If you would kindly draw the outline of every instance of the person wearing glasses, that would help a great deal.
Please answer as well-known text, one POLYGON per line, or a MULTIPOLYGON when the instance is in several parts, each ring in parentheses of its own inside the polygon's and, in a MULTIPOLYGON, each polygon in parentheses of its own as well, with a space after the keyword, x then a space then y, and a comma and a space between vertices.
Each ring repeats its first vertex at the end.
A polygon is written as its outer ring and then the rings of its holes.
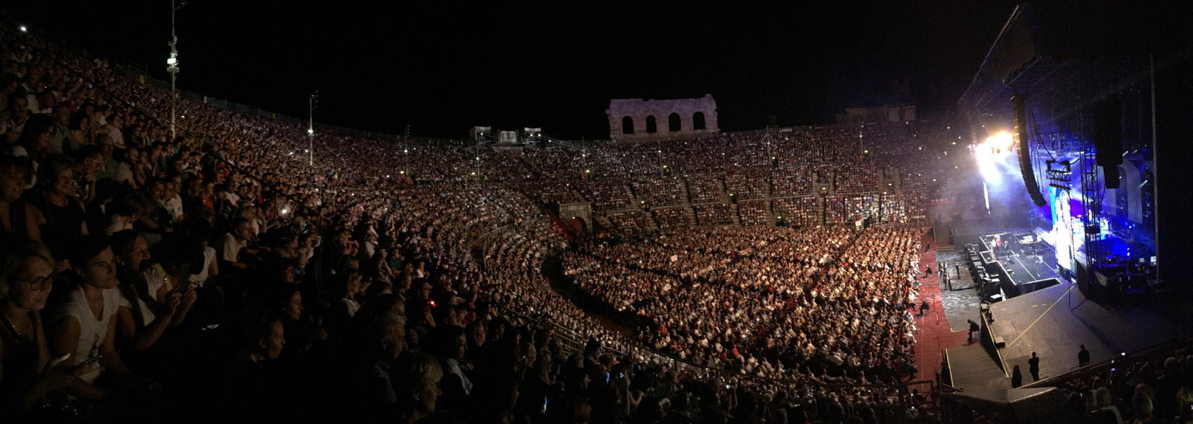
MULTIPOLYGON (((44 162, 38 169, 38 188, 27 196, 30 204, 34 205, 39 212, 28 218, 35 220, 39 226, 41 238, 58 260, 66 259, 72 243, 80 237, 89 233, 85 220, 85 209, 77 196, 79 188, 74 176, 73 162, 63 157, 54 157, 44 162)), ((57 271, 64 271, 69 265, 63 261, 57 266, 57 271)))
POLYGON ((21 421, 22 411, 27 411, 40 403, 47 394, 61 389, 77 379, 75 374, 89 371, 89 365, 76 370, 63 366, 64 356, 51 359, 42 322, 41 312, 53 287, 53 271, 54 261, 46 247, 35 240, 26 242, 10 244, 0 258, 0 360, 0 411, 14 412, 16 421, 21 421))

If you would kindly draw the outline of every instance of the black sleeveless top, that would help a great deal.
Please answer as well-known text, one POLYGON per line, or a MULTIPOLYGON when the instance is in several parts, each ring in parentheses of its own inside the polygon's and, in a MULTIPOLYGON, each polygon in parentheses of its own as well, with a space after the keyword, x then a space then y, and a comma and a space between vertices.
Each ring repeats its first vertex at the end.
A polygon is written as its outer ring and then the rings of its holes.
POLYGON ((38 360, 38 344, 36 340, 26 335, 19 334, 7 317, 0 313, 0 339, 3 345, 3 352, 0 352, 4 374, 3 382, 0 386, 0 408, 6 409, 10 406, 9 402, 20 402, 24 393, 36 380, 38 376, 37 364, 38 360))
POLYGON ((85 213, 79 202, 73 198, 68 198, 66 205, 62 206, 54 205, 42 193, 35 193, 33 204, 39 208, 45 216, 46 223, 40 226, 42 240, 50 249, 56 258, 64 258, 68 256, 70 244, 82 236, 82 227, 85 217, 85 213))
POLYGON ((27 233, 27 217, 26 204, 22 199, 9 204, 9 222, 12 229, 0 228, 0 241, 9 243, 27 240, 29 237, 27 233))

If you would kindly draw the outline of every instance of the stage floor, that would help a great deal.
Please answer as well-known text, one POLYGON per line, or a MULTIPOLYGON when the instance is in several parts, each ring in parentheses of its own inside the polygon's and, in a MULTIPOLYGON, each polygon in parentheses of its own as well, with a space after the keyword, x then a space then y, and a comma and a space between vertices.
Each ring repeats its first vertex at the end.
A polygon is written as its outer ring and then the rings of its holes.
POLYGON ((973 368, 954 370, 954 382, 957 387, 983 389, 1002 387, 1002 383, 988 381, 999 361, 1004 362, 1007 376, 1016 364, 1022 369, 1025 384, 1033 381, 1028 371, 1028 360, 1034 351, 1040 357, 1041 379, 1070 372, 1078 366, 1077 354, 1082 344, 1089 350, 1094 363, 1109 360, 1125 352, 1131 352, 1176 339, 1193 337, 1193 326, 1186 325, 1193 317, 1193 310, 1187 302, 1170 296, 1129 297, 1097 302, 1088 300, 1075 285, 1057 273, 1054 254, 1050 251, 1042 254, 1044 260, 1038 262, 1017 253, 1000 259, 1008 269, 1015 269, 1015 284, 1056 277, 1061 283, 990 305, 994 319, 990 330, 1007 344, 985 363, 972 349, 982 349, 979 345, 966 346, 964 351, 949 349, 950 358, 960 359, 952 366, 973 368))
MULTIPOLYGON (((1111 359, 1125 352, 1135 351, 1175 339, 1193 337, 1193 332, 1187 324, 1189 317, 1188 305, 1156 298, 1147 301, 1110 303, 1089 301, 1071 283, 1063 283, 991 305, 994 320, 991 324, 992 331, 1007 344, 997 351, 1008 371, 1015 365, 1019 365, 1024 374, 1025 383, 1033 381, 1027 372, 1028 360, 1034 351, 1041 359, 1041 379, 1066 373, 1078 367, 1077 354, 1083 344, 1091 353, 1091 359, 1095 363, 1111 359)), ((966 360, 965 366, 979 367, 983 370, 954 370, 954 382, 959 387, 991 388, 991 383, 983 380, 989 373, 990 366, 998 366, 994 361, 985 365, 966 360)), ((973 354, 963 356, 977 358, 973 354)))
MULTIPOLYGON (((1030 282, 1054 278, 1064 281, 1057 266, 1056 253, 1053 247, 1043 242, 1038 242, 1042 249, 1040 254, 1031 253, 1022 255, 1018 250, 1000 251, 996 252, 996 258, 1011 275, 1013 282, 1017 285, 1022 285, 1030 282)), ((992 236, 982 236, 981 240, 992 246, 992 236)))

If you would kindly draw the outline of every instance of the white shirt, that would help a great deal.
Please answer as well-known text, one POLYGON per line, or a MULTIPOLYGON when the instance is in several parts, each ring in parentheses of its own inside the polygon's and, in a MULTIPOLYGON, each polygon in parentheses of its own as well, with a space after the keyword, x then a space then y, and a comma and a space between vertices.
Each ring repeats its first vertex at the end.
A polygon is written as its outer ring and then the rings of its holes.
POLYGON ((230 233, 225 235, 221 253, 221 259, 228 262, 238 262, 239 252, 247 246, 247 241, 240 240, 232 234, 230 233))
MULTIPOLYGON (((155 301, 160 302, 163 300, 157 298, 157 294, 161 287, 166 286, 166 273, 160 264, 155 264, 142 272, 143 277, 147 283, 146 294, 155 301)), ((173 289, 173 287, 167 287, 167 290, 173 289)))
MULTIPOLYGON (((136 306, 139 310, 143 320, 143 325, 148 325, 155 321, 156 317, 149 305, 138 297, 135 301, 136 306)), ((133 307, 133 300, 127 298, 122 292, 118 304, 119 307, 126 307, 132 309, 133 307)))
POLYGON ((202 287, 209 277, 209 271, 211 266, 215 259, 216 255, 214 248, 208 246, 203 250, 204 260, 201 272, 197 273, 192 272, 188 277, 188 281, 199 287, 202 287))
MULTIPOLYGON (((106 338, 111 321, 116 314, 122 296, 116 288, 102 290, 103 302, 102 310, 98 319, 92 311, 82 287, 78 286, 72 290, 66 303, 61 306, 55 315, 54 322, 64 319, 75 319, 79 325, 79 335, 76 346, 72 355, 75 364, 100 354, 100 347, 106 338)), ((98 367, 97 370, 79 377, 89 383, 94 382, 102 372, 98 367)))
POLYGON ((130 217, 123 216, 114 214, 110 219, 108 226, 105 229, 105 235, 110 236, 120 231, 133 229, 134 220, 130 217))
POLYGON ((176 220, 180 220, 183 215, 183 206, 181 197, 179 195, 175 195, 170 199, 162 204, 167 208, 171 214, 176 220))
POLYGON ((446 365, 445 374, 453 374, 458 376, 462 382, 461 386, 465 395, 469 395, 473 387, 473 383, 468 378, 461 370, 459 362, 453 358, 449 358, 443 362, 446 365))

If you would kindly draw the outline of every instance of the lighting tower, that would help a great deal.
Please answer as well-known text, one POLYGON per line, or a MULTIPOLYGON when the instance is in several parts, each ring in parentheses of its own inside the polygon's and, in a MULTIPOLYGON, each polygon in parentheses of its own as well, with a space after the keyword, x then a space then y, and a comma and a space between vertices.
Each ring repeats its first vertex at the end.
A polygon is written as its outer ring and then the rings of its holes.
POLYGON ((309 96, 309 125, 307 130, 308 140, 308 148, 307 150, 308 154, 309 166, 313 166, 313 142, 315 135, 313 127, 313 111, 317 108, 318 96, 318 92, 316 89, 316 92, 309 96))
POLYGON ((171 39, 168 44, 171 50, 170 55, 166 62, 166 68, 171 80, 171 110, 170 123, 171 141, 177 138, 176 131, 176 118, 177 98, 176 83, 177 75, 180 71, 177 47, 177 37, 175 28, 176 18, 175 20, 176 12, 181 6, 172 1, 171 24, 171 39))

